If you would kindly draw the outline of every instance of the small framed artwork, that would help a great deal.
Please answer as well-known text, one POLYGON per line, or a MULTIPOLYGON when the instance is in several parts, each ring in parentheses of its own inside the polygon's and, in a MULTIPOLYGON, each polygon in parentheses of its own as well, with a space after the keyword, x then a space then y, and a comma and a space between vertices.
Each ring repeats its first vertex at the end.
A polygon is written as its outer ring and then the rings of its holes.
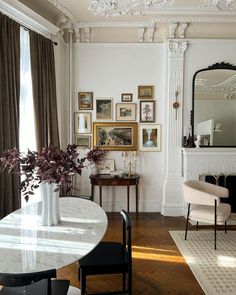
POLYGON ((116 120, 119 121, 135 121, 136 119, 136 104, 134 103, 117 103, 116 106, 116 120))
POLYGON ((99 170, 99 174, 108 174, 113 171, 115 170, 115 163, 114 159, 104 159, 104 161, 100 164, 98 168, 99 170))
POLYGON ((155 101, 148 101, 144 100, 146 101, 140 101, 140 122, 147 122, 145 123, 151 122, 155 122, 155 101))
POLYGON ((131 93, 124 93, 122 94, 121 95, 121 101, 124 102, 132 102, 133 94, 131 93))
POLYGON ((87 135, 89 136, 83 135, 75 135, 75 142, 74 140, 75 144, 79 147, 77 148, 83 149, 90 148, 91 146, 91 136, 87 135))
POLYGON ((78 104, 79 110, 92 110, 93 108, 93 92, 79 92, 78 95, 78 104))
POLYGON ((136 151, 138 147, 138 143, 137 140, 138 136, 137 131, 137 123, 129 122, 131 123, 119 122, 93 122, 93 146, 96 147, 107 150, 118 151, 131 150, 136 151))
POLYGON ((76 112, 78 113, 74 113, 74 133, 77 134, 90 134, 92 130, 91 129, 91 113, 87 112, 76 112))
POLYGON ((154 86, 138 86, 138 98, 141 99, 153 99, 154 97, 154 86))
POLYGON ((96 98, 96 120, 112 120, 113 118, 113 99, 111 98, 96 98))
POLYGON ((161 149, 161 125, 155 124, 141 124, 140 127, 140 139, 139 137, 140 143, 140 151, 160 151, 161 149))

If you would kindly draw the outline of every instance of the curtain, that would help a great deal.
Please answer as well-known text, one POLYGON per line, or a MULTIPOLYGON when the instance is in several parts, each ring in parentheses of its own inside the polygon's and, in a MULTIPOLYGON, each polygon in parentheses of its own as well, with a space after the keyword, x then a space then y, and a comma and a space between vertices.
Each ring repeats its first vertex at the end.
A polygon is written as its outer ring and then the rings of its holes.
MULTIPOLYGON (((19 111, 20 89, 20 25, 6 16, 0 13, 0 156, 4 150, 15 147, 19 149, 19 111)), ((8 174, 4 172, 0 174, 0 219, 20 207, 20 179, 18 175, 14 174, 8 174)))
POLYGON ((51 144, 59 147, 59 139, 58 124, 57 109, 56 86, 55 69, 54 50, 52 41, 35 32, 30 31, 30 39, 31 61, 31 67, 33 90, 33 95, 35 114, 36 135, 37 149, 41 151, 41 148, 51 144))

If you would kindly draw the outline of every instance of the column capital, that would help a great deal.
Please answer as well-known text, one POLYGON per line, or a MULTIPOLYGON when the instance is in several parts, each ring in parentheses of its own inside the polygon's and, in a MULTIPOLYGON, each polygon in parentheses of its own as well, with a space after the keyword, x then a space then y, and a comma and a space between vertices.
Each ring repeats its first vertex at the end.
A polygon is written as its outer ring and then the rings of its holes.
POLYGON ((168 44, 168 56, 171 58, 181 58, 183 57, 188 45, 187 41, 181 41, 173 40, 169 40, 167 46, 168 44))

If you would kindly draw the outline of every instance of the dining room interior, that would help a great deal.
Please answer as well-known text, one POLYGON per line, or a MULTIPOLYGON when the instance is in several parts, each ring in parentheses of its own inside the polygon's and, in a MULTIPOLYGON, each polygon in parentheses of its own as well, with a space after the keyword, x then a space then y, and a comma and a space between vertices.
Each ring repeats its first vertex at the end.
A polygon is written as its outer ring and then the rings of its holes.
MULTIPOLYGON (((229 294, 236 294, 236 250, 235 246, 236 204, 235 198, 236 162, 236 32, 236 0, 230 0, 42 0, 0 0, 0 219, 0 286, 6 283, 1 274, 24 274, 52 270, 51 274, 67 284, 68 294, 88 294, 120 291, 127 294, 229 294), (184 188, 189 183, 194 184, 185 197, 184 188), (202 202, 201 196, 210 184, 210 191, 202 202), (50 184, 50 192, 43 193, 44 183, 50 184), (123 250, 124 260, 119 261, 118 248, 123 250), (116 253, 114 260, 108 258, 116 253)), ((30 287, 14 286, 32 291, 30 287)), ((6 284, 2 290, 12 287, 6 284)))

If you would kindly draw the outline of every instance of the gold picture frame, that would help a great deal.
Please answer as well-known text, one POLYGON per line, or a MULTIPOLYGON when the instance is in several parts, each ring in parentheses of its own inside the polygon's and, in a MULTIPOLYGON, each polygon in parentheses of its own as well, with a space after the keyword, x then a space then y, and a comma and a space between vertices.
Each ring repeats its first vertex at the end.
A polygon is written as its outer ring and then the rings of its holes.
POLYGON ((119 122, 121 123, 113 122, 93 122, 93 146, 96 147, 107 150, 116 151, 123 151, 127 150, 136 151, 138 148, 138 127, 137 123, 129 123, 119 122))
POLYGON ((79 92, 78 95, 78 109, 81 110, 93 110, 93 92, 79 92))
POLYGON ((138 86, 138 98, 141 99, 153 99, 154 97, 154 86, 153 86, 147 85, 149 86, 138 86))

